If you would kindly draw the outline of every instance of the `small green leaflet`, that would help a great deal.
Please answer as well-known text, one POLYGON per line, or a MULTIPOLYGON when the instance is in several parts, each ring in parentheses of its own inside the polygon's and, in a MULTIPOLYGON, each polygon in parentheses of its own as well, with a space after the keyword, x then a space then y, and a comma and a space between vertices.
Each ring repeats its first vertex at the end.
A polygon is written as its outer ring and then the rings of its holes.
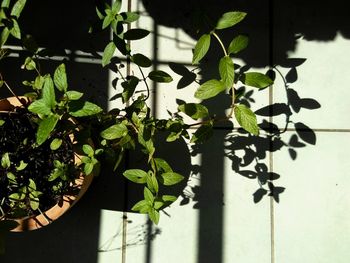
POLYGON ((208 81, 207 81, 200 86, 197 90, 194 95, 196 98, 204 100, 215 96, 226 89, 226 88, 225 84, 221 81, 213 79, 208 81))
POLYGON ((0 119, 0 126, 3 126, 5 123, 5 121, 0 119))
POLYGON ((48 75, 45 79, 44 84, 42 91, 42 100, 45 102, 46 106, 52 109, 54 109, 54 108, 56 104, 54 86, 53 81, 51 77, 49 76, 48 75))
POLYGON ((139 19, 140 15, 138 13, 132 12, 123 12, 119 14, 123 17, 123 22, 127 23, 131 23, 137 21, 139 19))
POLYGON ((107 44, 104 50, 102 58, 102 66, 104 67, 108 64, 109 64, 111 59, 113 56, 116 49, 116 46, 114 42, 112 41, 108 44, 107 44))
POLYGON ((90 157, 93 157, 94 156, 94 152, 93 148, 89 145, 88 144, 84 144, 82 147, 84 153, 90 157))
POLYGON ((13 24, 11 29, 10 30, 11 35, 18 39, 21 39, 21 33, 18 23, 15 19, 11 19, 11 20, 13 24))
POLYGON ((137 183, 142 184, 146 183, 147 177, 147 173, 145 171, 138 169, 130 169, 128 170, 127 170, 123 173, 124 177, 125 177, 131 181, 137 183))
POLYGON ((257 120, 256 116, 251 110, 251 109, 246 106, 242 104, 238 105, 234 105, 234 111, 235 117, 238 122, 241 126, 242 128, 251 133, 254 135, 258 135, 259 133, 259 128, 257 124, 257 120))
POLYGON ((52 131, 55 127, 59 118, 59 116, 57 115, 52 115, 43 119, 39 124, 39 125, 36 136, 36 141, 38 145, 40 145, 46 141, 52 131))
POLYGON ((62 144, 62 139, 56 138, 55 139, 54 138, 50 144, 50 149, 54 151, 58 149, 59 149, 62 144))
POLYGON ((94 164, 92 163, 86 163, 84 166, 84 171, 85 175, 88 175, 92 173, 94 166, 94 164))
POLYGON ((178 106, 178 110, 184 113, 189 116, 193 119, 196 120, 207 117, 209 115, 208 110, 204 105, 195 103, 187 103, 178 106))
POLYGON ((149 189, 146 187, 144 187, 144 198, 145 200, 151 202, 149 203, 153 203, 155 198, 153 194, 150 189, 149 189))
POLYGON ((130 209, 133 211, 138 211, 140 213, 144 213, 142 214, 149 213, 147 212, 151 209, 152 205, 149 201, 145 200, 142 200, 138 202, 130 209))
POLYGON ((243 35, 239 35, 233 39, 229 45, 228 52, 230 54, 236 54, 241 51, 247 47, 249 42, 249 38, 247 36, 243 35))
POLYGON ((16 170, 19 171, 23 170, 27 167, 28 163, 26 163, 22 160, 21 160, 19 165, 17 167, 16 165, 16 170))
POLYGON ((160 175, 161 179, 161 183, 167 186, 173 185, 178 183, 182 181, 184 178, 183 176, 177 173, 173 172, 165 172, 160 175))
POLYGON ((14 16, 18 18, 20 15, 26 3, 26 0, 17 0, 17 1, 14 5, 11 11, 11 16, 14 16))
POLYGON ((103 21, 102 28, 103 29, 107 28, 115 18, 115 17, 110 9, 106 9, 105 11, 107 15, 105 16, 103 21))
POLYGON ((198 64, 201 59, 205 56, 209 49, 211 40, 211 36, 209 34, 205 34, 201 36, 197 42, 194 49, 192 61, 192 64, 198 64))
POLYGON ((6 27, 4 27, 1 33, 0 38, 0 47, 4 45, 8 38, 10 34, 10 30, 6 27))
POLYGON ((108 128, 102 131, 100 134, 101 137, 107 140, 112 140, 116 139, 121 138, 127 135, 128 131, 128 129, 123 123, 119 123, 111 126, 108 128))
POLYGON ((61 63, 56 69, 54 73, 54 83, 58 89, 59 90, 62 92, 66 92, 68 87, 66 71, 65 64, 61 63))
POLYGON ((83 95, 83 93, 77 91, 71 90, 72 91, 68 91, 64 94, 67 96, 68 100, 79 100, 83 95))
POLYGON ((257 72, 247 72, 249 73, 245 73, 241 76, 240 80, 246 85, 258 88, 264 88, 269 86, 273 84, 273 81, 267 76, 261 73, 257 72))
POLYGON ((76 117, 80 117, 91 116, 100 113, 102 110, 99 106, 95 104, 88 101, 72 101, 68 103, 69 107, 69 112, 71 116, 76 117))
POLYGON ((150 79, 156 82, 167 83, 171 82, 173 80, 171 76, 167 73, 163 71, 159 70, 154 70, 156 71, 151 71, 148 76, 150 79))
POLYGON ((231 27, 243 20, 247 14, 248 13, 242 12, 232 11, 234 12, 228 12, 223 14, 222 16, 218 21, 216 27, 216 29, 223 29, 231 27))
POLYGON ((121 8, 122 2, 121 0, 115 0, 115 1, 112 6, 112 13, 115 15, 119 12, 121 8))
POLYGON ((159 213, 155 208, 151 208, 148 212, 149 217, 152 221, 153 222, 157 225, 159 222, 159 217, 160 217, 159 213))
POLYGON ((28 107, 28 110, 31 112, 38 114, 45 115, 50 115, 52 112, 50 107, 46 105, 45 101, 42 99, 41 99, 33 101, 28 107))
POLYGON ((235 76, 234 68, 234 64, 232 60, 229 56, 224 56, 224 57, 220 59, 219 66, 219 70, 220 76, 225 85, 226 88, 230 88, 233 86, 234 80, 234 74, 235 76))
POLYGON ((2 156, 1 160, 1 164, 2 168, 6 169, 10 167, 11 165, 11 164, 10 160, 9 155, 8 153, 4 153, 2 156))
POLYGON ((30 57, 28 57, 25 59, 24 66, 27 70, 35 70, 36 68, 36 64, 34 60, 30 57))

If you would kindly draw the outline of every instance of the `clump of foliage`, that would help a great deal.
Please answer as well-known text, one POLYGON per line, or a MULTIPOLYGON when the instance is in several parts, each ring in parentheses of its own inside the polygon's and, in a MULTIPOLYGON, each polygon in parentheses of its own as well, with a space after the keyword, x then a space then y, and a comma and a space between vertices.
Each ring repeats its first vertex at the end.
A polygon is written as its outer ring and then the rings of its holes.
MULTIPOLYGON (((236 87, 238 83, 263 90, 274 82, 266 75, 258 72, 242 72, 235 69, 234 56, 248 46, 248 37, 241 35, 235 36, 226 48, 219 34, 225 34, 225 29, 233 27, 245 18, 246 13, 235 11, 225 13, 213 26, 211 31, 204 34, 198 39, 193 51, 192 63, 196 65, 200 63, 209 51, 212 41, 217 41, 222 50, 217 67, 219 78, 207 80, 199 86, 193 96, 199 101, 195 103, 181 103, 169 119, 159 119, 154 116, 148 104, 150 96, 150 82, 169 83, 173 80, 170 74, 162 70, 148 70, 154 63, 145 55, 131 50, 130 42, 145 38, 150 32, 141 28, 132 28, 133 23, 141 17, 137 12, 121 11, 122 1, 117 0, 111 5, 104 3, 96 8, 100 30, 113 32, 111 41, 106 44, 102 58, 102 66, 116 68, 120 76, 120 84, 117 88, 124 107, 118 108, 105 112, 97 105, 83 99, 82 93, 68 89, 66 69, 64 63, 57 67, 53 75, 43 74, 39 69, 41 54, 32 37, 21 37, 17 20, 26 0, 18 0, 10 9, 10 1, 3 0, 0 15, 1 40, 0 44, 2 55, 7 51, 2 47, 9 35, 22 39, 24 48, 33 54, 24 60, 23 68, 35 73, 33 79, 22 82, 33 90, 25 95, 30 102, 24 106, 33 116, 32 121, 37 125, 35 147, 50 143, 51 150, 55 151, 63 144, 61 135, 66 136, 73 134, 85 155, 81 160, 79 168, 87 175, 99 167, 98 155, 104 153, 108 160, 113 160, 115 171, 121 162, 125 153, 132 150, 140 150, 145 156, 146 169, 129 168, 123 172, 123 176, 134 183, 143 185, 143 198, 132 207, 133 211, 147 214, 154 223, 158 224, 160 211, 175 201, 177 197, 167 193, 167 187, 177 184, 185 178, 178 173, 176 167, 171 167, 167 161, 158 154, 156 143, 158 133, 167 133, 166 142, 171 142, 181 139, 197 144, 203 143, 212 136, 214 124, 223 121, 237 121, 241 127, 251 134, 258 135, 259 131, 255 114, 248 106, 240 101, 241 95, 236 87), (220 94, 230 97, 231 106, 227 116, 214 116, 202 102, 213 98, 220 94), (129 71, 123 73, 113 58, 117 54, 123 57, 135 67, 139 69, 139 74, 129 71), (92 135, 97 150, 86 143, 86 138, 92 135), (185 123, 189 116, 195 123, 185 123), (195 132, 189 131, 195 128, 195 132)), ((48 180, 64 177, 66 163, 56 159, 48 180)), ((1 76, 1 84, 12 90, 5 80, 5 76, 1 76)), ((8 162, 6 154, 1 154, 6 168, 8 162)), ((29 187, 34 189, 34 179, 29 182, 29 187)), ((40 199, 40 191, 35 197, 40 199)), ((16 167, 17 163, 11 166, 16 167)))

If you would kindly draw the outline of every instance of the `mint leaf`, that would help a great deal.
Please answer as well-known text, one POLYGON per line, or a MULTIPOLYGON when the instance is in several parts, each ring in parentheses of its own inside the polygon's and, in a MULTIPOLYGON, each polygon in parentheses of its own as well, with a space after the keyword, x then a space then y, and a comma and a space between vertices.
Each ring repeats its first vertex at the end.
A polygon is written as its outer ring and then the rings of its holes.
POLYGON ((234 64, 232 60, 229 56, 224 56, 224 57, 220 59, 219 66, 219 70, 220 76, 225 85, 226 88, 230 88, 233 86, 234 80, 234 74, 235 76, 234 68, 234 64))
POLYGON ((226 88, 225 84, 221 81, 213 79, 202 84, 197 90, 194 95, 196 98, 204 100, 215 96, 226 89, 226 88))
POLYGON ((197 42, 194 49, 192 61, 192 64, 198 64, 201 59, 205 56, 209 49, 211 40, 211 36, 209 34, 205 34, 201 36, 197 42))
POLYGON ((258 88, 264 88, 273 84, 273 82, 268 76, 258 72, 247 72, 249 73, 245 73, 241 76, 240 80, 246 85, 258 88))
POLYGON ((240 12, 234 11, 232 12, 228 12, 223 14, 222 16, 218 21, 216 27, 216 29, 223 29, 231 27, 243 20, 247 14, 243 12, 240 12))
POLYGON ((238 122, 241 126, 242 128, 251 133, 254 135, 258 135, 259 133, 259 128, 257 124, 257 121, 256 116, 252 111, 251 109, 246 106, 242 104, 238 105, 235 105, 234 110, 235 117, 238 122))

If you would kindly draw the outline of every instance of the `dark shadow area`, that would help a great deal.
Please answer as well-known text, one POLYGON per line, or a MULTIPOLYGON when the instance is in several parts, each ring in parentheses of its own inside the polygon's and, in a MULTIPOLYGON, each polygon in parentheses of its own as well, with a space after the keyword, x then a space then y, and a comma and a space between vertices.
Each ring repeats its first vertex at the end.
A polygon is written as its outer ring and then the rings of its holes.
MULTIPOLYGON (((313 0, 309 1, 294 0, 282 1, 267 0, 263 1, 249 1, 239 0, 235 1, 221 0, 194 0, 188 1, 184 0, 176 1, 146 0, 142 0, 147 12, 150 14, 157 24, 175 28, 183 29, 187 33, 195 39, 199 38, 200 33, 207 32, 207 29, 211 30, 220 15, 225 12, 235 10, 243 11, 248 13, 247 18, 241 23, 232 29, 232 36, 240 34, 247 34, 250 38, 249 49, 239 55, 248 65, 261 67, 270 65, 267 56, 273 55, 273 63, 277 65, 285 64, 288 57, 288 52, 296 50, 297 39, 301 37, 307 40, 320 41, 333 41, 338 33, 346 38, 350 38, 350 26, 348 22, 348 2, 344 0, 336 0, 332 3, 313 0), (268 53, 272 43, 273 47, 273 54, 268 53), (273 43, 265 41, 272 38, 273 43), (203 29, 198 33, 197 28, 203 29)), ((231 39, 225 39, 227 46, 231 39)))

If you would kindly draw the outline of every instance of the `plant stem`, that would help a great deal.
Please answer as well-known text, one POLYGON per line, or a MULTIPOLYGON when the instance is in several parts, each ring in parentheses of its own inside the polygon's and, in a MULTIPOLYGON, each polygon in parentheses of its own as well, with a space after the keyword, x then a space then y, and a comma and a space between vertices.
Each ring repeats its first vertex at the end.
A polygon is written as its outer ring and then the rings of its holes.
POLYGON ((25 106, 20 99, 14 92, 11 88, 7 83, 6 81, 3 82, 7 88, 12 94, 15 98, 16 96, 16 98, 20 103, 22 106, 25 106))
POLYGON ((223 52, 224 52, 225 56, 228 56, 227 52, 223 43, 218 35, 214 32, 212 32, 212 34, 217 40, 222 48, 223 52))
MULTIPOLYGON (((234 83, 231 88, 232 96, 231 101, 232 99, 231 110, 228 116, 227 117, 227 118, 231 118, 232 117, 234 113, 235 98, 235 94, 234 83)), ((223 52, 224 52, 225 56, 228 56, 227 52, 223 43, 218 35, 214 32, 212 32, 212 34, 217 40, 222 48, 223 52)))

